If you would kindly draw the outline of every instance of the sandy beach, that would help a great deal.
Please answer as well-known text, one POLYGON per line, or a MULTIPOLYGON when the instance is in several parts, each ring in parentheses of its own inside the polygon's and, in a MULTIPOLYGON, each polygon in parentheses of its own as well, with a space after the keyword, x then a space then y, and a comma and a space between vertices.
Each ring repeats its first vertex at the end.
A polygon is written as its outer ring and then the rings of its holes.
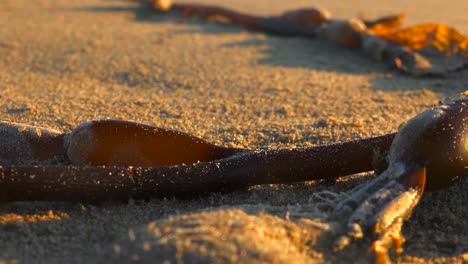
MULTIPOLYGON (((182 19, 174 14, 152 14, 131 2, 112 0, 35 0, 2 0, 0 10, 0 120, 36 125, 68 132, 80 123, 95 119, 123 119, 184 131, 219 145, 253 149, 271 149, 315 146, 395 132, 400 124, 444 98, 467 90, 468 70, 450 74, 447 78, 415 78, 398 72, 357 52, 312 39, 276 37, 248 31, 239 27, 205 22, 193 18, 182 19)), ((320 198, 324 191, 342 193, 374 176, 371 172, 342 178, 335 183, 317 181, 287 185, 254 186, 246 190, 186 200, 170 198, 94 205, 77 203, 19 202, 0 204, 0 262, 39 263, 329 263, 369 262, 367 248, 352 247, 335 255, 326 234, 331 228, 326 219, 330 209, 320 198)), ((392 259, 401 263, 468 263, 468 181, 464 180, 449 189, 426 193, 403 230, 406 239, 403 254, 392 254, 392 259)), ((278 14, 286 10, 313 5, 323 7, 339 18, 365 16, 370 18, 403 12, 408 15, 407 24, 432 21, 444 22, 468 33, 468 18, 461 6, 466 5, 463 1, 381 1, 359 0, 350 2, 330 1, 231 0, 222 2, 223 6, 264 15, 278 14)), ((221 3, 214 0, 196 0, 197 3, 221 3)))

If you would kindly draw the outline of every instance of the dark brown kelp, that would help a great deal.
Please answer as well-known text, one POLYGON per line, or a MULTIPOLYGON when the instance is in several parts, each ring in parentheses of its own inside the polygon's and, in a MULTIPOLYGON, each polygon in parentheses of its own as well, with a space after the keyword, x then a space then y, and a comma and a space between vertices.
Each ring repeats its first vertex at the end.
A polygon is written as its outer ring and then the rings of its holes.
POLYGON ((227 157, 246 150, 242 149, 218 146, 189 134, 174 130, 132 122, 119 120, 99 120, 86 122, 75 128, 66 140, 66 150, 68 159, 75 165, 114 166, 169 166, 211 161, 227 157))
POLYGON ((420 114, 408 121, 400 130, 392 144, 388 157, 389 165, 386 170, 370 181, 350 191, 348 196, 337 204, 330 217, 329 221, 338 221, 338 238, 335 242, 335 250, 340 251, 354 241, 367 240, 371 242, 370 250, 376 254, 376 263, 391 263, 388 252, 393 246, 399 254, 403 252, 402 243, 406 240, 401 232, 404 221, 410 217, 426 189, 436 189, 449 186, 459 180, 468 176, 468 98, 466 93, 443 102, 439 105, 420 114))
POLYGON ((378 18, 374 20, 354 19, 345 20, 331 19, 329 12, 320 9, 310 8, 288 11, 278 16, 265 17, 247 14, 218 6, 193 4, 171 4, 170 0, 141 0, 145 5, 160 12, 166 12, 171 11, 180 12, 181 16, 196 16, 206 20, 216 20, 239 25, 248 29, 283 36, 319 37, 337 45, 362 51, 366 54, 406 73, 417 76, 426 75, 436 75, 441 76, 465 68, 468 64, 468 37, 462 34, 454 28, 440 23, 427 23, 404 28, 401 26, 406 15, 394 15, 378 18))
POLYGON ((358 140, 337 144, 300 149, 290 149, 255 151, 244 151, 222 159, 185 165, 162 167, 115 167, 75 166, 6 166, 0 167, 0 201, 39 200, 78 201, 126 200, 130 198, 169 197, 191 197, 195 194, 226 191, 257 184, 286 183, 336 177, 366 171, 372 170, 372 158, 376 149, 387 150, 396 134, 390 134, 383 136, 358 140))

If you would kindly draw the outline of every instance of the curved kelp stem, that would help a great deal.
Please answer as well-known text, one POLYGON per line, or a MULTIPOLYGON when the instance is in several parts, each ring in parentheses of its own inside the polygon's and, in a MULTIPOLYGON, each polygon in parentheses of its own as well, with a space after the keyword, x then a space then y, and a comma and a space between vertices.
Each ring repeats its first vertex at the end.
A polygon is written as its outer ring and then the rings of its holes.
POLYGON ((372 158, 376 149, 385 150, 389 149, 395 134, 357 140, 336 144, 300 149, 291 149, 252 151, 245 151, 223 159, 186 165, 159 167, 130 167, 62 166, 6 166, 0 167, 0 201, 49 200, 91 202, 107 200, 126 200, 130 198, 139 199, 153 197, 190 197, 194 194, 225 191, 251 185, 277 183, 286 183, 335 177, 372 170, 372 158))
POLYGON ((363 51, 367 55, 403 72, 416 76, 445 76, 449 73, 463 69, 467 67, 468 50, 464 41, 467 37, 455 28, 439 23, 430 23, 420 24, 408 27, 401 27, 405 18, 405 14, 385 16, 372 20, 367 20, 362 18, 342 19, 332 18, 330 13, 325 10, 311 7, 287 11, 276 16, 260 16, 244 13, 220 6, 184 3, 174 3, 170 0, 139 0, 143 5, 156 12, 167 12, 174 11, 184 16, 195 16, 205 20, 213 20, 223 23, 230 23, 252 30, 275 35, 313 38, 317 37, 342 47, 363 51))
POLYGON ((247 29, 276 35, 289 36, 316 37, 319 29, 319 24, 314 25, 310 24, 306 25, 297 23, 279 16, 271 16, 271 17, 252 15, 221 7, 215 6, 192 4, 174 4, 171 9, 181 12, 186 15, 193 15, 198 16, 204 19, 208 19, 211 17, 220 17, 226 19, 232 24, 239 25, 247 29))

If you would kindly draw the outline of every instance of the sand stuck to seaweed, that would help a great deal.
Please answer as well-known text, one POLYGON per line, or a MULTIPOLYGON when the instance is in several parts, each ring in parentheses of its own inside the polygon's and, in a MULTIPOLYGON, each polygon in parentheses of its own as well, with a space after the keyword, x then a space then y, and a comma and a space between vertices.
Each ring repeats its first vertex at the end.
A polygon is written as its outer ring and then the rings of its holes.
MULTIPOLYGON (((132 2, 96 0, 73 1, 69 0, 3 0, 0 9, 0 120, 30 124, 68 132, 83 121, 101 118, 125 119, 185 131, 219 145, 256 149, 313 146, 392 132, 404 121, 436 103, 440 98, 465 91, 468 71, 456 73, 445 79, 431 78, 419 79, 402 75, 358 53, 309 39, 273 37, 248 31, 232 26, 201 22, 194 19, 183 20, 173 15, 156 15, 139 10, 132 2)), ((124 204, 9 203, 0 205, 0 260, 18 260, 22 263, 102 263, 111 260, 126 263, 130 261, 181 263, 214 263, 244 262, 311 263, 362 259, 368 250, 357 248, 335 255, 325 235, 332 228, 325 220, 331 195, 322 195, 325 190, 340 193, 367 179, 372 174, 361 174, 335 182, 314 182, 256 187, 233 193, 212 195, 191 200, 155 199, 148 202, 134 201, 124 204)), ((404 263, 468 260, 468 238, 467 181, 447 190, 426 194, 411 219, 403 228, 407 240, 403 255, 393 257, 404 263)), ((462 7, 463 1, 359 1, 348 2, 336 1, 313 1, 318 5, 327 9, 336 17, 353 17, 361 14, 371 17, 402 12, 408 13, 409 23, 432 21, 446 22, 468 32, 468 21, 462 7)), ((276 14, 286 10, 307 6, 310 1, 234 0, 222 2, 224 6, 261 14, 276 14)))

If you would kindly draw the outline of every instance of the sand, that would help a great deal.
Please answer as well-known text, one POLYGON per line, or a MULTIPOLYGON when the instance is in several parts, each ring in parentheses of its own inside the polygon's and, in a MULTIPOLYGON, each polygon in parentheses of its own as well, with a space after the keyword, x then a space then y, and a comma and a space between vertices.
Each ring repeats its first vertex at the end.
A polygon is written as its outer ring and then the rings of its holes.
MULTIPOLYGON (((0 119, 41 126, 68 132, 77 125, 90 119, 111 118, 131 120, 185 131, 220 145, 258 149, 313 146, 393 132, 400 124, 421 111, 437 103, 439 99, 466 90, 467 71, 452 74, 447 78, 415 78, 401 74, 356 52, 309 39, 276 37, 246 31, 237 27, 203 22, 193 19, 181 20, 178 16, 149 14, 129 2, 112 0, 35 0, 1 0, 0 13, 0 119)), ((307 263, 369 261, 367 248, 357 246, 334 255, 326 235, 331 228, 325 219, 330 210, 318 195, 327 190, 340 193, 372 177, 372 172, 341 179, 334 184, 327 182, 312 182, 289 185, 256 186, 247 190, 186 200, 155 199, 148 202, 132 201, 126 204, 105 203, 98 205, 36 202, 21 202, 0 204, 0 260, 24 263, 127 263, 132 261, 146 263, 223 263, 244 262, 307 263)), ((465 208, 468 201, 468 180, 443 191, 426 193, 411 219, 403 226, 407 241, 402 255, 393 254, 392 259, 403 263, 424 262, 468 261, 468 212, 465 208)), ((468 32, 468 20, 462 8, 464 1, 351 1, 327 1, 234 0, 222 2, 224 6, 266 15, 313 4, 326 8, 336 17, 351 17, 361 15, 372 17, 403 11, 408 14, 410 23, 433 21, 445 22, 468 32)))

